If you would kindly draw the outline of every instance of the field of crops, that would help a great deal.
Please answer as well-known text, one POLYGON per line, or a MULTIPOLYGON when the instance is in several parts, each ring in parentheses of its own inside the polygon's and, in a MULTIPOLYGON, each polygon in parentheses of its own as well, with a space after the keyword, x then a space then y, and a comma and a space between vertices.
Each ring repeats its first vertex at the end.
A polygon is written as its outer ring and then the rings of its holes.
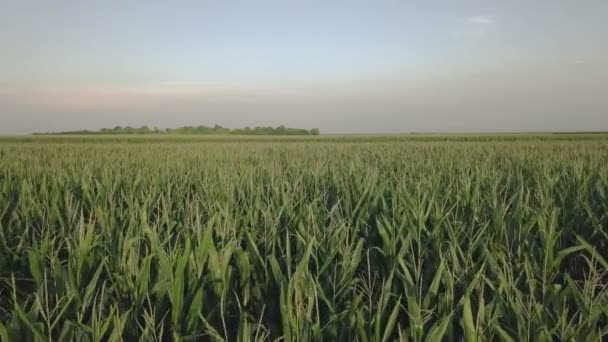
POLYGON ((599 134, 593 138, 561 137, 402 138, 363 137, 359 138, 253 139, 244 142, 237 139, 60 137, 3 138, 0 142, 0 341, 212 340, 359 341, 501 341, 602 340, 608 337, 608 138, 599 134))

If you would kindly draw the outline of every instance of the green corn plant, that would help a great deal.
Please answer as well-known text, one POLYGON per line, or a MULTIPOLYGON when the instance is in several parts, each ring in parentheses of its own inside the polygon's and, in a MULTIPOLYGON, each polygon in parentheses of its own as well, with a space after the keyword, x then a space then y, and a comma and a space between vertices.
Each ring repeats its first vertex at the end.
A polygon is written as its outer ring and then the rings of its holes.
POLYGON ((80 340, 84 341, 153 340, 202 340, 453 341, 605 340, 608 334, 608 144, 605 135, 505 135, 317 137, 251 137, 150 136, 40 137, 0 138, 0 340, 80 340))

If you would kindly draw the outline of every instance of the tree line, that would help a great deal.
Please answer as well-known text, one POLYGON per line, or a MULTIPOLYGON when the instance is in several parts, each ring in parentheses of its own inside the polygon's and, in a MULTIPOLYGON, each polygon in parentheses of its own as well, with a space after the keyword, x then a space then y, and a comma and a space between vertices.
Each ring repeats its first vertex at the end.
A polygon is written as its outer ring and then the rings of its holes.
POLYGON ((91 130, 85 130, 69 131, 53 133, 34 133, 37 134, 58 134, 62 135, 71 134, 162 134, 223 134, 246 135, 320 135, 319 129, 315 128, 309 130, 298 128, 289 128, 282 125, 276 127, 268 126, 262 126, 239 128, 228 128, 217 125, 212 127, 200 125, 198 126, 185 126, 174 128, 158 129, 160 128, 145 126, 138 127, 124 126, 116 126, 112 128, 103 128, 97 131, 91 130))

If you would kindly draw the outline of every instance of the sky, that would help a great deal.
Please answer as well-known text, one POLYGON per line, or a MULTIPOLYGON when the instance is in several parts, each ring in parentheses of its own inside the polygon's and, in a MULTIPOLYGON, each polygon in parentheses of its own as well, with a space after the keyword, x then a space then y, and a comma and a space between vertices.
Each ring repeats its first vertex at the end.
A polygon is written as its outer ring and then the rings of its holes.
POLYGON ((113 127, 117 125, 169 127, 218 124, 228 127, 279 125, 304 128, 318 128, 324 133, 493 132, 608 131, 608 0, 540 0, 534 1, 460 0, 456 1, 354 0, 147 1, 56 1, 3 0, 0 4, 0 134, 5 135, 113 127))

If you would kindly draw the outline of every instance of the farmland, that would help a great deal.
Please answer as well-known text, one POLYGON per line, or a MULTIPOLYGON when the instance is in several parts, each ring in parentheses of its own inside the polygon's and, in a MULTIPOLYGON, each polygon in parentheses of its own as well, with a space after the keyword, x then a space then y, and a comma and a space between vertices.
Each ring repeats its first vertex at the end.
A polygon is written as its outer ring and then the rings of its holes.
POLYGON ((0 139, 0 341, 188 340, 385 341, 399 340, 536 341, 563 340, 600 341, 608 336, 608 136, 601 134, 573 135, 471 135, 268 137, 45 136, 0 139))

